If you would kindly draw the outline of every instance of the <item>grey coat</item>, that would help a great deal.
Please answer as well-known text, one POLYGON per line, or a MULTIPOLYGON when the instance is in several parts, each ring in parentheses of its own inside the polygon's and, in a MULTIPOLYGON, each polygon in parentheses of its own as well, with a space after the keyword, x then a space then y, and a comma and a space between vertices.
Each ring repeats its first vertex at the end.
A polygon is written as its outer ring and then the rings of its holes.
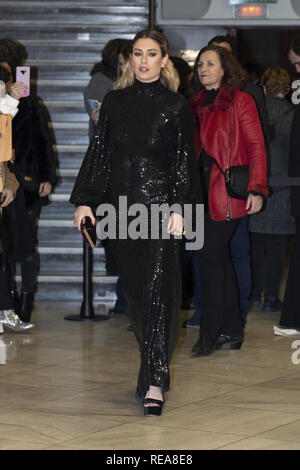
MULTIPOLYGON (((269 147, 270 153, 270 158, 268 167, 269 171, 269 176, 288 176, 288 170, 289 146, 291 125, 294 113, 294 107, 283 98, 270 95, 266 95, 266 102, 270 131, 270 143, 269 147)), ((275 234, 291 234, 295 233, 295 221, 291 214, 290 187, 272 187, 270 196, 266 200, 262 211, 249 217, 249 232, 275 234)))
POLYGON ((95 124, 91 118, 92 109, 87 101, 90 99, 96 100, 102 102, 105 96, 108 92, 112 90, 114 81, 108 77, 103 73, 99 71, 94 74, 91 79, 84 91, 84 101, 86 110, 90 118, 89 125, 89 140, 91 141, 94 135, 96 128, 95 124))

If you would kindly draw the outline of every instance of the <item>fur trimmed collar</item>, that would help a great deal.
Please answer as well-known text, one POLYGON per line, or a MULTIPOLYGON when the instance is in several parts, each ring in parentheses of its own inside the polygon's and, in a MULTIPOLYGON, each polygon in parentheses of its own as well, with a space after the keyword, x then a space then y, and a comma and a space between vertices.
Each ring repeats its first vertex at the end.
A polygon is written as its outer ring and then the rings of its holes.
POLYGON ((191 99, 192 105, 197 109, 198 113, 202 115, 206 115, 215 111, 220 107, 224 110, 228 109, 229 106, 233 103, 236 93, 239 89, 236 87, 230 90, 224 87, 221 87, 219 92, 214 102, 215 103, 210 104, 206 106, 202 106, 205 96, 205 89, 203 88, 196 96, 191 99))

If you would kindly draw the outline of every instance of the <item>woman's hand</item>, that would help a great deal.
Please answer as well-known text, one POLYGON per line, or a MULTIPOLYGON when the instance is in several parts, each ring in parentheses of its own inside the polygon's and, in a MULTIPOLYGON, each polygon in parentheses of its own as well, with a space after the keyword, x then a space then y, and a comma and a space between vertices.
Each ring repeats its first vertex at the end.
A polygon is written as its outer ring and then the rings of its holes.
POLYGON ((1 199, 0 202, 1 203, 0 206, 1 208, 6 207, 14 200, 16 195, 15 191, 9 188, 5 188, 2 193, 1 199))
POLYGON ((86 217, 90 217, 93 224, 94 226, 96 221, 92 211, 90 207, 88 206, 78 206, 76 209, 74 216, 74 223, 77 227, 80 232, 80 229, 82 220, 86 217))
POLYGON ((167 232, 171 234, 172 235, 182 235, 183 233, 184 224, 184 220, 182 216, 176 213, 172 213, 170 216, 170 217, 167 228, 167 232))
POLYGON ((28 87, 22 82, 16 82, 12 84, 9 89, 9 93, 14 99, 18 100, 23 97, 26 96, 28 89, 28 87))
POLYGON ((254 214, 260 211, 262 207, 263 203, 263 197, 258 195, 249 194, 247 199, 246 208, 245 208, 248 214, 249 215, 254 214))
POLYGON ((44 182, 46 183, 41 183, 39 189, 39 195, 40 197, 44 197, 49 196, 52 190, 52 184, 47 181, 44 182))

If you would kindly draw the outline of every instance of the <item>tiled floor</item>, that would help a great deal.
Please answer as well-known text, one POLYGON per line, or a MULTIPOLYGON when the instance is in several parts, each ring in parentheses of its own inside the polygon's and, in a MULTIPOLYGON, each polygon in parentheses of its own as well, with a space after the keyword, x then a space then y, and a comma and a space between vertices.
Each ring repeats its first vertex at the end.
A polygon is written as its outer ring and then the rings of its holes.
MULTIPOLYGON (((297 338, 273 337, 272 325, 278 322, 278 314, 250 313, 243 348, 239 351, 219 351, 208 358, 191 358, 191 348, 198 335, 197 329, 180 329, 180 335, 172 366, 172 389, 161 417, 149 419, 143 417, 141 407, 135 400, 134 392, 138 367, 138 352, 134 335, 126 330, 128 318, 111 319, 100 323, 78 323, 64 320, 64 315, 73 312, 70 308, 44 308, 40 305, 33 315, 37 327, 26 334, 6 333, 0 337, 0 357, 7 353, 7 363, 0 366, 0 449, 174 449, 300 449, 300 365, 292 363, 292 344, 297 338)), ((186 311, 181 313, 181 322, 190 314, 186 311)))

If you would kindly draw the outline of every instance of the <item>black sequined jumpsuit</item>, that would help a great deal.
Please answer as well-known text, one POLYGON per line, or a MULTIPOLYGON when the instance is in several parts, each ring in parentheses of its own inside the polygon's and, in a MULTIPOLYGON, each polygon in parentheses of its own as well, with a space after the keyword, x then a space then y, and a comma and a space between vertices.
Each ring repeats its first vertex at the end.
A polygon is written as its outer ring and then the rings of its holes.
MULTIPOLYGON (((128 196, 128 204, 141 203, 150 208, 151 204, 174 203, 184 204, 197 202, 200 189, 195 153, 193 120, 188 103, 179 95, 167 89, 158 80, 147 84, 136 81, 133 86, 108 93, 103 102, 96 134, 88 150, 77 178, 70 200, 75 205, 87 205, 93 208, 104 202, 112 203, 117 209, 120 195, 128 196)), ((140 347, 141 361, 137 390, 138 394, 143 398, 150 385, 161 387, 166 392, 169 388, 169 362, 177 339, 178 316, 181 300, 181 282, 179 258, 180 241, 171 236, 170 239, 117 239, 114 243, 130 320, 140 347)))

